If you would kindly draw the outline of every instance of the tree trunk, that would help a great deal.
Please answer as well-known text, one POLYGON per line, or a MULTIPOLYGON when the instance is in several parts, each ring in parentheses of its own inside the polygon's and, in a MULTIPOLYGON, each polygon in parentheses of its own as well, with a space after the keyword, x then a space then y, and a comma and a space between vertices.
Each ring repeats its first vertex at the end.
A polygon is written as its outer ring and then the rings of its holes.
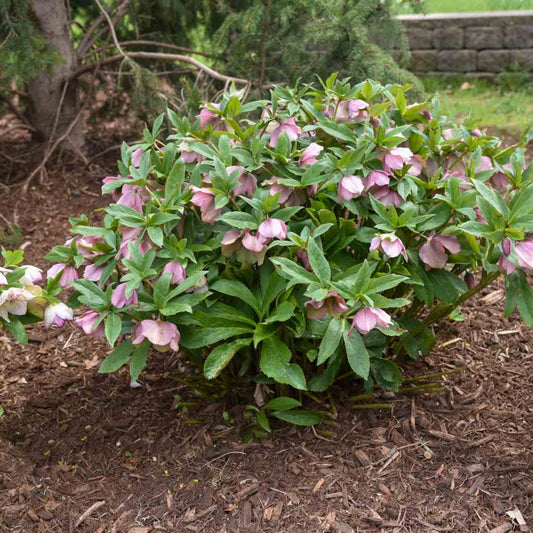
MULTIPOLYGON (((29 117, 32 125, 36 128, 38 137, 42 140, 49 140, 52 136, 57 137, 65 133, 78 114, 80 109, 79 97, 77 80, 68 81, 70 75, 76 68, 77 60, 70 37, 68 10, 66 0, 33 0, 31 7, 37 23, 38 29, 47 40, 50 47, 54 48, 62 58, 51 68, 43 70, 40 74, 29 83, 27 88, 30 104, 29 117), (55 135, 53 129, 65 84, 68 83, 58 120, 55 135)), ((65 140, 66 147, 76 151, 83 151, 84 143, 83 123, 80 116, 65 140)))

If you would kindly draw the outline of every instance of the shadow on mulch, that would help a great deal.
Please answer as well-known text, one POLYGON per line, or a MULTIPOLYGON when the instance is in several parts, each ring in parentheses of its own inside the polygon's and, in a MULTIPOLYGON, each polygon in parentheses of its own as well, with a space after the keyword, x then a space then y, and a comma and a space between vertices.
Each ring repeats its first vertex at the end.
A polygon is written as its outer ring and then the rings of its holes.
MULTIPOLYGON (((200 399, 173 377, 186 366, 178 355, 153 355, 141 389, 130 389, 126 372, 100 376, 96 369, 107 348, 105 343, 82 336, 72 325, 59 332, 33 328, 29 347, 20 347, 6 337, 0 337, 0 405, 7 412, 0 420, 0 531, 23 532, 238 532, 390 531, 395 532, 460 531, 519 530, 507 511, 533 524, 533 335, 516 316, 502 320, 503 290, 493 286, 462 310, 468 321, 441 326, 441 344, 431 358, 414 363, 407 373, 413 377, 463 367, 465 371, 444 377, 446 392, 438 395, 387 395, 391 410, 353 410, 345 399, 350 391, 338 389, 336 425, 323 425, 316 431, 278 424, 270 441, 242 443, 237 429, 242 422, 242 409, 200 399), (187 414, 175 409, 175 395, 198 403, 187 414), (236 422, 228 425, 221 415, 227 408, 236 422)), ((0 196, 1 214, 15 213, 26 239, 28 262, 38 261, 51 246, 67 238, 66 218, 103 205, 94 168, 80 172, 66 164, 62 173, 50 172, 43 188, 34 187, 24 199, 15 191, 0 196)), ((114 156, 100 164, 100 168, 114 169, 114 156)))

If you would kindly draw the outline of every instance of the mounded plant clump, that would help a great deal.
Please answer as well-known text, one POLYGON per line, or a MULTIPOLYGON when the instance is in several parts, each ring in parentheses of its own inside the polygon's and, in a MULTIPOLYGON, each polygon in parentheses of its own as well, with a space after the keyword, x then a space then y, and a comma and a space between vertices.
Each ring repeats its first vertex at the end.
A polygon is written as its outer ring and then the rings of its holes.
MULTIPOLYGON (((103 362, 100 370, 107 373, 128 364, 134 381, 145 367, 150 347, 160 351, 181 349, 194 362, 202 365, 206 379, 218 379, 229 391, 241 378, 282 385, 277 390, 327 391, 338 376, 351 372, 371 391, 375 385, 396 389, 403 378, 398 364, 427 353, 436 342, 430 326, 442 317, 461 318, 458 308, 463 302, 503 274, 506 278, 507 316, 517 307, 525 321, 533 327, 533 293, 527 278, 533 267, 533 166, 525 166, 523 149, 503 148, 500 140, 464 126, 452 127, 443 116, 433 117, 427 103, 407 105, 404 88, 367 81, 354 86, 331 76, 321 87, 274 88, 271 99, 245 103, 237 91, 225 95, 220 103, 205 103, 194 124, 169 110, 170 135, 160 141, 164 117, 160 116, 141 144, 123 148, 117 176, 104 178, 103 193, 113 197, 100 226, 85 216, 71 221, 74 238, 50 252, 48 259, 57 263, 48 273, 51 283, 74 289, 70 304, 88 307, 76 321, 88 335, 104 335, 114 349, 103 362)), ((317 420, 291 411, 299 402, 286 398, 269 408, 280 418, 310 424, 317 420)))

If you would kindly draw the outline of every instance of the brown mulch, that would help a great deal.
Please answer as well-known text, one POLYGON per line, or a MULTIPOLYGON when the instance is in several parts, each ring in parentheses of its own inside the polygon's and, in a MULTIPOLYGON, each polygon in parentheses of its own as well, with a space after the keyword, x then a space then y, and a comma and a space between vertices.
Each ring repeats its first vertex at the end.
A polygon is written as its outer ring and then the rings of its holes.
MULTIPOLYGON (((330 424, 323 423, 316 431, 277 424, 271 439, 242 443, 238 431, 244 423, 242 408, 219 400, 205 400, 175 378, 189 370, 181 355, 153 354, 139 390, 130 388, 127 372, 99 375, 96 368, 108 349, 103 341, 86 338, 73 325, 53 332, 33 327, 29 346, 22 348, 6 337, 0 337, 0 405, 6 412, 0 419, 0 531, 19 532, 253 532, 319 532, 384 531, 391 532, 492 531, 524 531, 533 524, 533 335, 516 315, 502 320, 503 292, 499 286, 489 288, 463 310, 466 322, 442 324, 439 334, 440 344, 428 360, 415 362, 407 373, 413 377, 462 369, 439 378, 447 390, 437 394, 385 394, 379 401, 391 404, 389 409, 351 409, 347 398, 359 390, 343 380, 333 396, 338 411, 330 424), (235 422, 226 422, 221 413, 227 410, 235 422), (191 402, 186 412, 178 400, 191 402)), ((24 198, 15 187, 0 196, 0 214, 22 226, 28 261, 46 265, 40 256, 67 237, 67 218, 102 205, 99 179, 115 167, 116 152, 88 167, 62 158, 39 187, 37 183, 24 198)))

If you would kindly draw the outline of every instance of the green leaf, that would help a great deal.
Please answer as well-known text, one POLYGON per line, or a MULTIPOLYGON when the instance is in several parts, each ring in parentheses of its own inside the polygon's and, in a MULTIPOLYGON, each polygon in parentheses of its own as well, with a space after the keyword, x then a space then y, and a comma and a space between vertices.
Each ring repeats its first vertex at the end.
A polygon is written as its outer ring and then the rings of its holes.
POLYGON ((19 264, 23 261, 24 254, 23 250, 14 250, 16 251, 3 250, 2 255, 4 258, 4 267, 9 268, 15 266, 19 264))
POLYGON ((394 274, 389 274, 376 278, 372 279, 369 286, 365 292, 367 294, 373 294, 382 292, 395 287, 401 283, 409 279, 408 277, 394 274))
POLYGON ((254 347, 257 347, 260 342, 269 337, 273 335, 277 332, 279 328, 279 324, 265 324, 261 323, 257 325, 253 337, 254 343, 254 347))
POLYGON ((343 336, 348 361, 351 368, 355 374, 366 380, 368 378, 370 370, 370 357, 363 340, 360 334, 354 329, 350 332, 345 332, 343 336))
POLYGON ((221 372, 230 362, 236 353, 242 348, 249 345, 253 339, 250 338, 241 338, 227 344, 223 344, 216 347, 211 351, 204 363, 204 374, 207 379, 213 379, 219 376, 221 372))
POLYGON ((342 338, 345 327, 345 321, 337 318, 330 319, 330 321, 320 344, 317 361, 317 365, 321 365, 334 353, 342 338))
POLYGON ((249 229, 253 230, 258 227, 258 223, 255 217, 249 213, 243 212, 229 212, 219 216, 217 220, 225 223, 233 227, 240 229, 249 229))
POLYGON ((263 410, 261 410, 257 412, 256 416, 256 420, 259 425, 266 431, 270 433, 272 431, 270 426, 269 421, 267 416, 263 410))
POLYGON ((168 176, 165 183, 165 202, 168 202, 176 196, 180 190, 185 178, 185 166, 183 160, 180 158, 176 160, 168 176))
POLYGON ((238 280, 220 279, 213 284, 210 288, 215 291, 230 296, 238 298, 246 303, 259 315, 261 315, 260 305, 256 297, 246 285, 238 280))
POLYGON ((110 313, 107 317, 105 323, 105 334, 106 338, 111 346, 113 346, 121 332, 122 326, 122 319, 118 313, 110 313))
POLYGON ((153 296, 155 306, 159 309, 165 308, 169 292, 171 277, 172 279, 172 273, 165 273, 159 277, 154 287, 153 296))
POLYGON ((123 342, 116 347, 102 362, 99 368, 99 373, 108 373, 113 372, 121 368, 127 361, 134 348, 130 340, 123 342))
POLYGON ((299 401, 293 398, 287 397, 282 396, 274 399, 265 404, 263 407, 264 410, 287 411, 293 409, 302 405, 299 401))
POLYGON ((134 350, 131 356, 130 363, 130 377, 131 381, 136 381, 143 370, 146 366, 149 351, 150 343, 144 343, 134 350))
POLYGON ((308 245, 308 252, 309 260, 311 267, 313 271, 322 283, 330 282, 331 278, 331 270, 329 264, 322 251, 318 245, 315 239, 310 239, 308 245))
POLYGON ((180 328, 182 334, 180 343, 183 347, 192 349, 207 346, 228 338, 245 334, 252 334, 254 329, 247 327, 221 327, 207 328, 204 327, 200 328, 180 328))
POLYGON ((294 314, 294 309, 295 309, 293 304, 287 301, 280 304, 276 307, 272 313, 265 321, 265 323, 279 322, 283 322, 289 320, 294 314))
POLYGON ((311 426, 319 424, 323 420, 324 416, 318 413, 310 411, 304 410, 291 410, 287 411, 278 411, 272 412, 272 416, 284 421, 295 425, 306 426, 311 426))
POLYGON ((264 340, 262 344, 260 363, 260 368, 265 375, 275 380, 279 383, 288 384, 298 389, 306 390, 305 379, 302 369, 297 365, 289 365, 292 354, 290 350, 282 340, 275 336, 271 336, 264 340))
POLYGON ((401 371, 393 361, 381 358, 372 358, 372 368, 373 374, 378 384, 383 388, 391 388, 394 390, 398 390, 398 386, 402 381, 402 375, 401 371))
POLYGON ((19 319, 11 315, 10 322, 5 322, 4 325, 5 329, 10 333, 17 342, 23 345, 27 345, 28 341, 28 337, 23 324, 19 319))
POLYGON ((531 328, 533 328, 533 290, 529 284, 527 277, 523 272, 519 272, 518 277, 518 282, 517 286, 518 292, 518 308, 521 316, 525 323, 531 328))
POLYGON ((283 278, 290 280, 294 284, 298 283, 309 284, 317 281, 313 275, 301 266, 287 258, 279 257, 269 259, 278 269, 278 271, 283 278))
POLYGON ((151 226, 146 229, 150 238, 156 245, 161 247, 163 246, 164 236, 163 232, 161 228, 156 226, 151 226))

